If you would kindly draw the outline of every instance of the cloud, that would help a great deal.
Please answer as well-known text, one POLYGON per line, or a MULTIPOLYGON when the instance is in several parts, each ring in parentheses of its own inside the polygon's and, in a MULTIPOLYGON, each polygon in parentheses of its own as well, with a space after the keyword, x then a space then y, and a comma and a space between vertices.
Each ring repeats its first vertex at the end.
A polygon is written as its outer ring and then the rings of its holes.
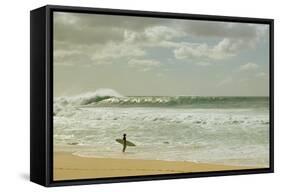
POLYGON ((83 46, 71 47, 63 49, 54 49, 54 61, 55 65, 73 66, 74 65, 95 65, 95 66, 103 64, 111 64, 119 59, 123 59, 127 60, 133 58, 137 58, 142 57, 146 55, 146 51, 140 47, 124 42, 119 43, 113 42, 109 42, 108 44, 102 45, 83 46))
POLYGON ((241 66, 240 66, 239 70, 240 68, 240 71, 245 71, 254 70, 258 68, 259 66, 255 63, 250 62, 248 63, 247 63, 241 66))
MULTIPOLYGON (((123 29, 112 26, 107 26, 99 25, 96 18, 92 16, 93 20, 91 24, 86 25, 84 20, 80 17, 79 17, 74 14, 55 14, 54 31, 55 36, 54 37, 54 41, 65 42, 75 45, 86 45, 97 44, 101 44, 107 41, 123 41, 123 29), (67 18, 69 18, 69 22, 67 18)), ((108 18, 105 16, 99 20, 103 20, 106 24, 108 18)))
POLYGON ((169 48, 178 47, 179 43, 180 42, 175 42, 175 39, 185 37, 185 33, 182 31, 174 29, 168 26, 158 25, 156 26, 148 27, 142 31, 137 31, 127 30, 127 28, 124 32, 124 41, 130 43, 131 43, 137 46, 148 47, 164 47, 169 48))
POLYGON ((165 26, 153 26, 155 27, 150 27, 146 29, 145 29, 144 33, 145 37, 149 40, 154 42, 166 40, 170 40, 177 37, 181 37, 185 36, 185 33, 183 31, 177 30, 173 28, 165 26))
POLYGON ((268 34, 268 26, 264 25, 251 24, 235 23, 223 22, 201 21, 182 21, 182 24, 186 23, 185 25, 181 25, 185 32, 186 36, 199 37, 197 38, 219 39, 218 43, 216 45, 212 45, 205 43, 196 43, 198 44, 184 43, 178 44, 174 50, 174 55, 176 59, 191 59, 195 61, 202 62, 208 62, 211 60, 219 60, 228 59, 237 56, 242 50, 251 49, 255 48, 262 35, 263 36, 268 34))
POLYGON ((175 48, 174 51, 174 55, 176 59, 190 59, 199 61, 196 63, 205 63, 205 62, 209 63, 210 60, 223 60, 238 55, 241 50, 246 48, 253 48, 254 46, 255 45, 241 39, 222 38, 224 39, 220 40, 216 45, 211 46, 206 43, 179 43, 173 46, 177 48, 175 48))
POLYGON ((67 51, 59 50, 54 52, 54 61, 55 65, 68 66, 73 66, 77 65, 82 66, 87 66, 91 65, 92 61, 92 60, 88 54, 85 54, 81 52, 75 50, 71 51, 67 51))
POLYGON ((174 50, 174 54, 176 59, 188 59, 199 58, 208 55, 207 50, 208 52, 208 48, 209 49, 207 44, 190 44, 186 45, 182 45, 178 48, 174 50))
POLYGON ((149 71, 160 66, 161 65, 159 61, 155 60, 143 59, 131 59, 133 60, 129 60, 128 63, 129 67, 135 68, 141 71, 149 71))
POLYGON ((142 57, 146 55, 145 47, 168 46, 166 45, 160 45, 162 41, 170 40, 174 38, 183 35, 182 33, 169 27, 169 20, 157 18, 129 17, 104 15, 66 13, 62 13, 56 12, 54 18, 54 57, 55 65, 65 65, 72 66, 81 62, 93 65, 97 65, 107 63, 112 63, 117 59, 123 59, 127 60, 142 57), (83 58, 73 58, 81 56, 83 58))
POLYGON ((266 73, 264 72, 260 72, 255 75, 255 76, 259 78, 267 78, 270 76, 266 73))
POLYGON ((206 62, 209 60, 219 60, 226 59, 233 56, 237 55, 243 43, 244 42, 227 39, 226 38, 222 40, 217 44, 213 46, 209 46, 209 45, 205 43, 197 44, 183 44, 174 50, 174 55, 176 59, 191 59, 196 60, 194 59, 200 60, 204 62, 206 62))
POLYGON ((76 44, 84 44, 88 45, 93 44, 103 43, 111 41, 115 41, 119 42, 126 39, 128 34, 135 36, 134 41, 157 41, 170 40, 176 37, 190 36, 199 37, 213 37, 218 38, 241 39, 245 42, 255 41, 259 35, 263 35, 268 27, 264 27, 264 25, 238 23, 190 20, 185 20, 139 17, 128 16, 108 15, 77 13, 68 13, 56 12, 54 15, 54 23, 55 41, 60 41, 76 44))
POLYGON ((54 15, 54 25, 55 41, 60 41, 82 45, 99 44, 105 43, 111 41, 119 42, 124 40, 124 34, 125 30, 133 31, 138 32, 142 32, 148 28, 156 26, 162 23, 168 24, 169 20, 157 18, 134 17, 111 15, 88 14, 78 13, 66 13, 56 12, 54 15))
POLYGON ((92 59, 95 60, 100 60, 105 59, 105 60, 122 58, 138 57, 143 56, 147 53, 141 48, 137 47, 132 44, 124 43, 118 43, 110 42, 105 45, 99 50, 94 51, 92 54, 92 59))
POLYGON ((260 34, 260 32, 264 30, 266 25, 249 24, 245 23, 238 23, 224 22, 206 21, 191 20, 187 21, 183 21, 181 22, 186 24, 180 26, 186 31, 186 32, 194 36, 205 37, 214 37, 225 38, 250 40, 257 39, 260 34))
POLYGON ((247 46, 251 46, 243 44, 246 43, 242 40, 241 39, 237 40, 227 38, 223 38, 216 46, 214 46, 212 51, 213 51, 214 56, 212 57, 219 59, 221 59, 232 56, 235 56, 239 51, 247 46))
POLYGON ((241 50, 248 48, 254 48, 260 36, 266 34, 266 29, 263 25, 238 23, 184 20, 155 18, 92 14, 70 13, 64 13, 56 12, 54 16, 54 57, 55 65, 72 65, 84 63, 88 65, 110 64, 116 62, 117 59, 122 59, 127 61, 134 60, 149 59, 147 51, 151 48, 164 48, 171 52, 175 58, 180 60, 191 59, 197 64, 206 66, 211 64, 215 60, 224 60, 238 55, 241 50), (213 39, 212 44, 208 39, 213 39), (201 41, 206 37, 208 40, 201 41), (215 40, 217 44, 213 44, 215 40))

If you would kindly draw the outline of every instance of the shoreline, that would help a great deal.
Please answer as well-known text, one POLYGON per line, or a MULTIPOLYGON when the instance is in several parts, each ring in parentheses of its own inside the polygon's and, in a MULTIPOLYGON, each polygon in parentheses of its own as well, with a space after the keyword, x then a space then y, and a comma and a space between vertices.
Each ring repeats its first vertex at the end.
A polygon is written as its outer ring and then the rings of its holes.
POLYGON ((54 152, 54 164, 53 177, 55 181, 76 179, 103 178, 129 176, 151 175, 166 174, 181 173, 202 172, 215 171, 232 170, 253 169, 258 167, 241 166, 223 165, 203 163, 198 163, 183 161, 175 161, 153 160, 124 159, 102 158, 73 156, 71 152, 54 152))

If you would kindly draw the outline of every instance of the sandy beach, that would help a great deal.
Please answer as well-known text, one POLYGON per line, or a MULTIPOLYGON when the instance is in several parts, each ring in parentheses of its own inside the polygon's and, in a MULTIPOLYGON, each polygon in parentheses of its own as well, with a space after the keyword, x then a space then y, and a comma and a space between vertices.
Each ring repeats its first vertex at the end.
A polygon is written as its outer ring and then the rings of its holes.
POLYGON ((75 156, 70 153, 64 152, 54 152, 54 180, 62 180, 81 179, 94 178, 113 177, 124 176, 147 175, 163 174, 180 173, 199 172, 212 171, 227 170, 248 169, 254 168, 252 167, 219 165, 201 163, 185 162, 172 161, 150 160, 121 159, 101 158, 92 158, 75 156))

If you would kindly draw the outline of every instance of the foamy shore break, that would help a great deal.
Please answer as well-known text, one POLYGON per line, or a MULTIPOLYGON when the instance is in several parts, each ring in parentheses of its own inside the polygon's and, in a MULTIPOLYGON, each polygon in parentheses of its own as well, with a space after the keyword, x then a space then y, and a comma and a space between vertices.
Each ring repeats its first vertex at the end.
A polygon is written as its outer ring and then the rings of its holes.
POLYGON ((253 169, 258 167, 234 166, 211 164, 199 163, 187 162, 173 161, 151 160, 122 159, 100 158, 92 158, 75 156, 70 153, 64 152, 54 152, 54 174, 53 176, 55 181, 60 180, 82 179, 93 178, 116 177, 128 176, 145 175, 168 174, 184 173, 199 172, 218 171, 229 170, 234 170, 253 169))

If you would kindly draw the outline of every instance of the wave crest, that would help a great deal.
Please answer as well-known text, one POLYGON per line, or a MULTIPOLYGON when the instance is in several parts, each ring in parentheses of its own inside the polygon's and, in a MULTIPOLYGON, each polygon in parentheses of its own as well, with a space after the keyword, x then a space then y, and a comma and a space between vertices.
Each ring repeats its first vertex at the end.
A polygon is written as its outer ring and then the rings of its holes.
POLYGON ((98 106, 103 107, 122 106, 129 107, 129 106, 136 107, 177 107, 200 108, 252 108, 269 107, 269 97, 238 97, 216 96, 209 96, 211 97, 203 96, 129 96, 125 97, 116 91, 111 89, 99 89, 94 92, 90 92, 70 97, 61 97, 55 98, 54 103, 54 115, 56 115, 62 111, 66 111, 66 109, 81 107, 83 106, 92 107, 98 106))
POLYGON ((82 94, 74 96, 68 97, 59 97, 54 99, 54 115, 56 115, 62 111, 64 109, 68 108, 72 108, 76 106, 84 105, 88 105, 93 103, 97 103, 107 99, 114 98, 125 98, 121 94, 114 90, 113 89, 101 88, 102 89, 98 89, 94 92, 89 92, 82 94))
POLYGON ((242 107, 263 107, 268 105, 268 98, 260 97, 213 97, 191 96, 132 96, 128 97, 118 97, 110 98, 96 102, 94 102, 90 105, 101 106, 146 106, 150 107, 157 106, 162 106, 166 107, 173 106, 178 106, 201 107, 224 107, 222 108, 229 107, 239 108, 242 107))
POLYGON ((70 98, 70 102, 74 104, 82 105, 86 105, 90 104, 94 102, 99 102, 103 100, 115 97, 123 97, 123 96, 114 90, 110 89, 99 89, 94 92, 90 92, 83 94, 75 96, 70 98))

